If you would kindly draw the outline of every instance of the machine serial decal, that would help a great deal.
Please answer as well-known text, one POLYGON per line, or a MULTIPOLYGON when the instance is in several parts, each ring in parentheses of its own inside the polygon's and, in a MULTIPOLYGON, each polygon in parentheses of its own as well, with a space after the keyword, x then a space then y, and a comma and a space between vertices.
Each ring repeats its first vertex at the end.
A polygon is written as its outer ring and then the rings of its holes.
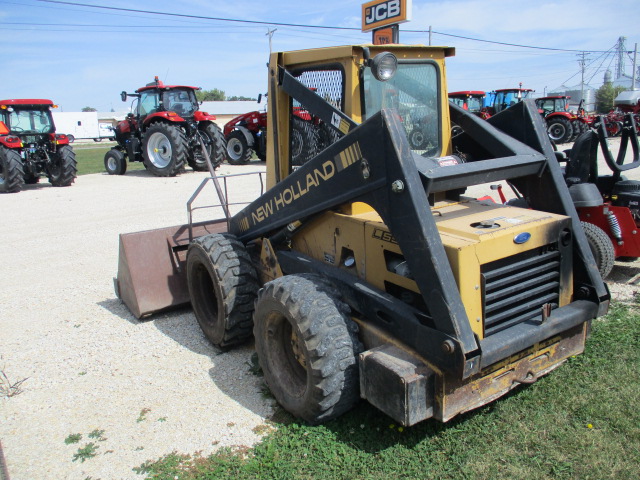
POLYGON ((373 238, 384 241, 389 243, 396 244, 398 243, 391 233, 388 231, 380 229, 374 229, 372 236, 373 238))
POLYGON ((349 131, 349 123, 343 119, 336 113, 334 112, 332 115, 331 123, 335 128, 339 129, 342 133, 347 134, 349 131))

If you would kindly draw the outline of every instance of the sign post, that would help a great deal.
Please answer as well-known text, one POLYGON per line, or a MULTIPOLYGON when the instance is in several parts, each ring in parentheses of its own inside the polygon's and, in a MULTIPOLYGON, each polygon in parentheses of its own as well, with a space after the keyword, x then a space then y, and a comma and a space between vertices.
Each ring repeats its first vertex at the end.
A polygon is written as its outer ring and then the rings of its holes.
POLYGON ((362 4, 362 32, 372 31, 372 43, 376 45, 395 43, 399 43, 399 24, 406 22, 411 20, 412 0, 373 0, 366 3, 362 4))

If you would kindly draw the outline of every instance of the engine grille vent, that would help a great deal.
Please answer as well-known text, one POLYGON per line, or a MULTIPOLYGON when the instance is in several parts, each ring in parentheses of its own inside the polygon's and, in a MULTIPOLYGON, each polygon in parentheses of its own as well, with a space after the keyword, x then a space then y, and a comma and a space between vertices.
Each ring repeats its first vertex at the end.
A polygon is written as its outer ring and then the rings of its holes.
POLYGON ((544 304, 551 303, 554 308, 558 306, 560 285, 560 254, 553 244, 541 249, 537 249, 494 262, 482 266, 484 328, 486 337, 519 323, 524 322, 541 314, 541 308, 544 304))

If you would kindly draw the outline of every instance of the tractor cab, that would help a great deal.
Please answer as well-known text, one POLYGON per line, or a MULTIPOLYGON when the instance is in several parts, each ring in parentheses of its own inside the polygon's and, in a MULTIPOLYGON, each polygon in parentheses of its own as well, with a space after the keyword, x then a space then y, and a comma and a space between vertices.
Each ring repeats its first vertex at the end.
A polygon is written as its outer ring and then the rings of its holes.
POLYGON ((488 118, 490 115, 485 107, 486 92, 482 91, 461 91, 457 92, 450 92, 448 95, 449 101, 468 111, 477 115, 484 119, 488 118))
POLYGON ((520 102, 524 99, 529 98, 533 89, 514 88, 512 89, 504 89, 496 90, 493 102, 493 114, 498 113, 520 102))
POLYGON ((134 94, 129 94, 123 91, 121 95, 124 100, 128 96, 137 97, 137 102, 132 110, 136 112, 137 117, 145 124, 149 123, 153 117, 157 114, 164 117, 173 117, 178 116, 185 120, 193 118, 199 107, 195 92, 199 87, 176 85, 165 85, 156 75, 154 82, 149 83, 144 87, 138 88, 134 94))
POLYGON ((549 114, 556 112, 570 112, 569 105, 569 99, 572 97, 566 96, 551 96, 547 97, 543 97, 535 99, 536 106, 541 110, 541 114, 546 117, 549 114))
POLYGON ((39 135, 47 135, 55 132, 55 127, 50 109, 54 104, 49 100, 13 100, 0 102, 0 120, 4 122, 11 134, 21 137, 28 135, 32 136, 39 135))

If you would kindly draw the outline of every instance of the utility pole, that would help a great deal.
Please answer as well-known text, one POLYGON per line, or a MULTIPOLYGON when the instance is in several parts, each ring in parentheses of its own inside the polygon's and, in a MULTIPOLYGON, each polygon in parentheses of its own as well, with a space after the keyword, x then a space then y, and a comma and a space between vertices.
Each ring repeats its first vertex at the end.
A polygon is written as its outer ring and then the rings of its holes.
POLYGON ((638 45, 639 44, 635 43, 633 60, 632 81, 632 90, 635 90, 636 86, 636 80, 637 74, 636 70, 637 66, 637 60, 636 62, 637 56, 637 49, 638 45))
POLYGON ((585 52, 583 52, 577 56, 581 57, 578 61, 579 64, 581 69, 581 95, 580 100, 584 100, 584 82, 585 66, 587 53, 585 52))
POLYGON ((276 29, 278 28, 270 30, 268 29, 266 34, 269 38, 269 49, 270 55, 272 52, 272 38, 273 34, 278 30, 276 29))
POLYGON ((432 27, 430 24, 429 29, 429 46, 432 46, 432 27))
POLYGON ((620 78, 624 75, 625 71, 625 59, 626 49, 625 45, 626 37, 622 36, 618 40, 617 50, 618 54, 618 60, 616 70, 616 79, 620 78))

